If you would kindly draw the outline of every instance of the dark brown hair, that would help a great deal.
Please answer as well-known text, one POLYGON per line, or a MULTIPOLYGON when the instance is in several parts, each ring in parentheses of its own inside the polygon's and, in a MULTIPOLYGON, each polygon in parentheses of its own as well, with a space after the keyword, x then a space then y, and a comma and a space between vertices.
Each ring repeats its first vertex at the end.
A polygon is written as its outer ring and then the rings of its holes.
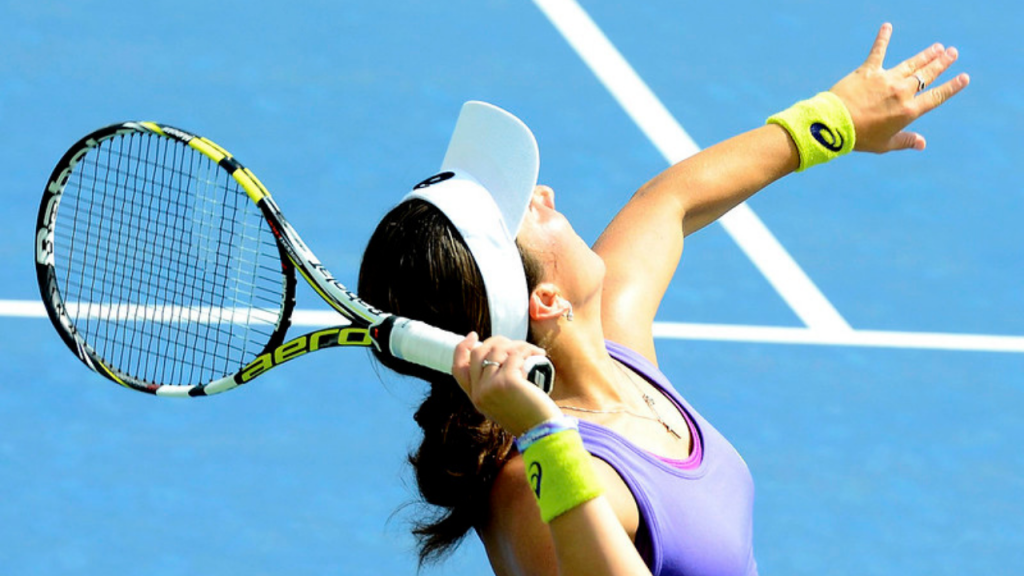
MULTIPOLYGON (((486 519, 490 486, 511 452, 512 436, 477 412, 453 377, 375 353, 378 359, 389 368, 402 374, 417 377, 429 383, 429 391, 413 417, 424 433, 420 447, 409 456, 422 500, 432 507, 425 518, 416 520, 412 531, 418 540, 420 565, 442 559, 458 545, 472 527, 478 526, 486 519)), ((398 205, 382 219, 369 241, 361 264, 357 292, 366 302, 392 313, 422 321, 460 335, 475 331, 484 339, 490 336, 490 317, 483 279, 472 256, 458 231, 440 210, 423 200, 411 200, 398 205)), ((527 275, 528 289, 532 291, 538 279, 538 264, 521 251, 527 275)))

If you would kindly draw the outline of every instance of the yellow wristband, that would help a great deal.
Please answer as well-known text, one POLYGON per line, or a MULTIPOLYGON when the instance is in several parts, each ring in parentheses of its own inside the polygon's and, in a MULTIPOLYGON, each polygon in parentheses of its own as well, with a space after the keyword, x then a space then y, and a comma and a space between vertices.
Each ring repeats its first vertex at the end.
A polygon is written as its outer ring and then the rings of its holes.
POLYGON ((579 431, 568 429, 542 438, 531 444, 523 454, 527 478, 539 505, 543 522, 549 522, 560 515, 598 496, 603 492, 593 468, 590 455, 585 449, 579 431))
POLYGON ((831 92, 823 92, 810 99, 798 102, 788 109, 768 118, 767 123, 780 125, 788 131, 798 150, 800 158, 799 171, 821 164, 848 153, 854 149, 856 141, 855 127, 848 110, 840 98, 831 92))

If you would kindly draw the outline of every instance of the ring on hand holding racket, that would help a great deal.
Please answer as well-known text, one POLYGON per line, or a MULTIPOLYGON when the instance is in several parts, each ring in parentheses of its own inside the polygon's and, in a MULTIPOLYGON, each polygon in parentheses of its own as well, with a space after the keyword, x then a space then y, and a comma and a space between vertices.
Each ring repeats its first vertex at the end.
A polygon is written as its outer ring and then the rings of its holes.
MULTIPOLYGON (((311 352, 338 346, 373 346, 383 353, 450 374, 454 350, 464 337, 419 322, 389 314, 368 304, 333 278, 289 225, 268 192, 253 173, 212 141, 166 125, 147 122, 128 122, 105 127, 84 137, 65 153, 51 175, 43 195, 37 223, 35 252, 38 283, 49 317, 67 346, 91 369, 126 387, 163 396, 205 396, 236 388, 280 364, 311 352), (285 341, 295 300, 295 269, 348 323, 319 330, 285 341)), ((554 368, 544 356, 535 356, 523 368, 529 380, 548 393, 553 386, 554 368)))

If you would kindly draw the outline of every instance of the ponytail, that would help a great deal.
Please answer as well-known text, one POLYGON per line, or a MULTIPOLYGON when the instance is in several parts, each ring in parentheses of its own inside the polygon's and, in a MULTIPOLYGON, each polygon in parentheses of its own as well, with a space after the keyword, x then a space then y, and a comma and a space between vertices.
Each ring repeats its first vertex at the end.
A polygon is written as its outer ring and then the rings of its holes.
MULTIPOLYGON (((409 456, 422 501, 429 505, 430 513, 414 522, 413 533, 418 540, 420 565, 440 560, 455 549, 470 529, 485 522, 491 485, 512 451, 512 436, 478 412, 452 377, 374 352, 380 362, 396 372, 424 380, 430 385, 425 398, 413 417, 424 434, 419 448, 409 456)), ((477 265, 457 230, 439 209, 420 199, 400 203, 378 225, 364 252, 357 290, 361 298, 383 310, 428 323, 458 334, 478 333, 483 340, 490 336, 490 320, 485 286, 477 265)), ((539 266, 521 250, 530 292, 537 283, 539 266)))

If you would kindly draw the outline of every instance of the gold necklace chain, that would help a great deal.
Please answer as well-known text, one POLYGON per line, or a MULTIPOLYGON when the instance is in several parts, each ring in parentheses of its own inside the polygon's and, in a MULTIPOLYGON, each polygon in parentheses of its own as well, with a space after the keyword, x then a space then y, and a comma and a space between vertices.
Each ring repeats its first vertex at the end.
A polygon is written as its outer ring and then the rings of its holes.
POLYGON ((650 395, 643 391, 630 374, 616 361, 616 365, 625 377, 633 386, 636 389, 652 412, 653 416, 646 416, 626 409, 600 410, 583 408, 569 405, 558 405, 561 409, 584 413, 603 414, 623 414, 632 416, 638 418, 660 423, 666 430, 678 439, 683 437, 662 418, 656 407, 654 399, 650 395))

